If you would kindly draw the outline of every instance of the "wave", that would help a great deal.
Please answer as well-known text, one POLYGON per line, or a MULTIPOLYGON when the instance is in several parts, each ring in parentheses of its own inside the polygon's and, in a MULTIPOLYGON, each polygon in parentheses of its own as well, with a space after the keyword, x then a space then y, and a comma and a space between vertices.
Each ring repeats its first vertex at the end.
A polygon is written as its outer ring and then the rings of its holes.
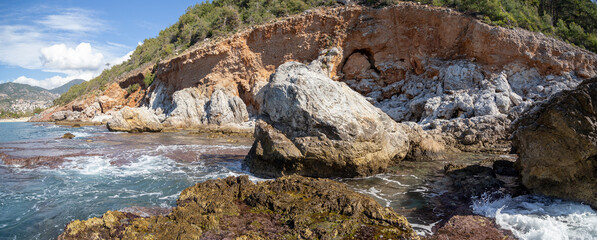
POLYGON ((553 198, 535 195, 524 195, 513 198, 508 196, 493 200, 489 198, 489 194, 485 194, 480 198, 474 200, 471 206, 473 212, 487 217, 494 218, 496 222, 501 228, 512 231, 517 238, 525 240, 562 239, 570 240, 583 239, 597 239, 597 212, 587 205, 580 203, 553 198))

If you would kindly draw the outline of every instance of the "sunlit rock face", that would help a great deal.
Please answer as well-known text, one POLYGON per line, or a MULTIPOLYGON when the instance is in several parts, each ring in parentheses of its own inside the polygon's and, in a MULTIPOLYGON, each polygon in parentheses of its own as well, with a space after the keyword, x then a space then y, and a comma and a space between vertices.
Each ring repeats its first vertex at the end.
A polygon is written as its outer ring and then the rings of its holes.
MULTIPOLYGON (((213 123, 218 124, 234 123, 248 115, 257 116, 261 107, 256 100, 257 94, 278 66, 290 61, 310 62, 334 48, 338 49, 339 56, 331 58, 322 68, 331 79, 344 82, 396 121, 410 121, 419 123, 424 129, 443 133, 453 139, 452 143, 462 150, 493 150, 504 151, 510 147, 508 139, 511 121, 535 103, 563 90, 575 88, 582 80, 595 76, 597 69, 597 55, 543 35, 518 29, 509 29, 491 26, 452 10, 409 3, 401 3, 395 6, 378 9, 355 6, 316 9, 248 29, 223 40, 206 43, 158 64, 157 68, 139 69, 125 75, 110 85, 98 96, 82 96, 76 108, 81 109, 96 102, 100 103, 102 114, 109 114, 126 106, 146 106, 154 110, 165 127, 187 127, 213 123), (150 86, 143 86, 143 77, 151 72, 155 72, 155 82, 150 86), (136 83, 142 85, 139 90, 127 94, 126 89, 136 83)), ((46 111, 43 115, 48 116, 56 111, 73 110, 74 104, 46 111)))
POLYGON ((290 62, 280 66, 272 76, 269 83, 261 89, 258 100, 261 106, 260 119, 256 127, 255 136, 256 140, 246 161, 253 172, 273 176, 297 173, 303 175, 324 177, 341 176, 362 176, 380 172, 404 158, 409 150, 408 126, 396 122, 370 103, 365 98, 342 83, 331 80, 316 66, 290 62))

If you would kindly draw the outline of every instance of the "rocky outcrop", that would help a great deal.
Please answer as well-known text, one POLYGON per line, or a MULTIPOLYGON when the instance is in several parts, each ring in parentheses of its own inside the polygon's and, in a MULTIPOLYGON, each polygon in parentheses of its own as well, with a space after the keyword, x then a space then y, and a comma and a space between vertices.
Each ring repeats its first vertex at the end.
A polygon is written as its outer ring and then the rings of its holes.
POLYGON ((60 111, 56 112, 51 115, 51 120, 54 121, 73 121, 79 119, 81 113, 79 112, 67 110, 68 111, 60 111))
POLYGON ((465 216, 455 216, 450 218, 442 227, 437 230, 433 236, 425 238, 429 240, 442 240, 459 239, 466 240, 470 239, 472 240, 476 239, 495 240, 515 239, 512 233, 508 231, 500 229, 498 225, 492 220, 488 218, 480 216, 467 215, 465 216))
POLYGON ((214 125, 239 124, 245 122, 250 118, 245 104, 240 97, 232 95, 222 88, 218 88, 214 90, 210 97, 205 93, 201 92, 198 88, 187 88, 173 93, 171 98, 166 87, 162 84, 158 84, 155 91, 150 96, 149 106, 156 111, 162 120, 165 127, 178 128, 198 128, 209 124, 214 125))
POLYGON ((76 220, 67 225, 64 232, 57 239, 200 239, 377 239, 383 235, 383 239, 419 239, 406 220, 389 208, 382 207, 372 198, 353 192, 344 185, 330 180, 308 178, 296 176, 289 176, 270 181, 255 183, 249 181, 247 176, 205 181, 183 190, 177 202, 177 206, 169 215, 144 218, 128 213, 109 211, 100 218, 92 218, 82 221, 76 220))
MULTIPOLYGON (((148 106, 157 111, 166 126, 178 127, 195 126, 210 122, 206 104, 219 89, 226 94, 228 99, 238 97, 243 101, 249 114, 257 114, 260 107, 255 97, 277 67, 288 61, 308 62, 320 57, 322 51, 336 47, 341 54, 328 65, 322 66, 332 79, 345 82, 395 120, 419 122, 426 130, 447 133, 462 150, 482 150, 488 148, 502 151, 507 148, 510 122, 535 102, 540 101, 561 90, 573 88, 584 79, 596 75, 597 55, 540 34, 517 29, 509 29, 491 26, 452 10, 411 3, 401 3, 396 6, 378 9, 355 6, 316 9, 248 29, 225 39, 205 41, 176 57, 160 62, 155 70, 141 69, 118 80, 121 84, 114 83, 98 97, 109 96, 109 101, 100 101, 103 113, 124 106, 148 106), (155 81, 151 86, 129 94, 124 88, 141 78, 138 72, 155 72, 155 81), (505 142, 494 146, 487 141, 505 142)), ((217 122, 239 119, 223 111, 217 122)))
POLYGON ((163 127, 158 118, 152 110, 145 108, 135 108, 125 107, 117 113, 107 122, 107 126, 110 131, 142 132, 157 132, 162 131, 163 127))
POLYGON ((344 84, 331 80, 316 66, 290 62, 280 66, 271 77, 269 83, 261 89, 257 99, 260 105, 260 120, 256 126, 255 135, 256 139, 245 162, 254 173, 269 175, 281 175, 297 173, 302 175, 326 177, 337 176, 347 177, 368 175, 380 172, 404 158, 409 150, 408 127, 394 121, 360 95, 344 84))
POLYGON ((517 164, 521 170, 523 184, 534 192, 552 196, 582 201, 597 208, 597 77, 584 82, 573 90, 560 93, 544 103, 535 107, 519 119, 515 124, 516 130, 513 135, 514 140, 513 144, 519 156, 517 164))
POLYGON ((496 178, 496 175, 493 169, 489 167, 478 165, 459 166, 457 165, 448 164, 445 168, 445 175, 450 178, 453 189, 454 195, 464 201, 469 201, 473 197, 478 197, 487 192, 492 193, 502 188, 505 183, 496 178))

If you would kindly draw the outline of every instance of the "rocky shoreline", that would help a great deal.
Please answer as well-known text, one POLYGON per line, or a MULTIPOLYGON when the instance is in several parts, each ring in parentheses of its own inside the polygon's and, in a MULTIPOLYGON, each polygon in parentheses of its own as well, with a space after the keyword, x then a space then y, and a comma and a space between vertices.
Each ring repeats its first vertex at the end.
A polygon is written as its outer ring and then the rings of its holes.
POLYGON ((280 178, 272 181, 252 183, 245 177, 222 179, 200 183, 183 191, 173 211, 165 216, 140 217, 135 214, 109 211, 103 217, 69 223, 60 239, 95 238, 153 238, 258 239, 370 239, 382 236, 403 239, 419 239, 405 218, 334 181, 307 177, 362 177, 390 171, 405 161, 446 161, 445 173, 450 190, 436 200, 451 211, 429 239, 496 239, 513 238, 513 234, 499 229, 491 219, 473 215, 469 207, 472 198, 486 193, 515 196, 529 192, 585 202, 596 208, 597 170, 597 93, 596 74, 597 55, 535 33, 494 27, 446 9, 402 3, 393 7, 374 9, 357 6, 313 10, 239 33, 220 42, 204 46, 158 64, 154 84, 131 94, 123 94, 127 84, 144 78, 142 73, 113 84, 99 96, 91 96, 47 111, 34 120, 105 122, 109 130, 131 132, 163 132, 187 129, 214 137, 253 133, 254 143, 243 163, 255 175, 280 178), (520 159, 493 159, 471 165, 453 165, 447 156, 462 152, 517 153, 520 159), (283 59, 268 50, 281 39, 287 39, 300 48, 284 49, 283 59), (324 44, 320 39, 333 39, 324 44), (214 63, 207 68, 203 62, 214 63))
POLYGON ((343 185, 330 180, 308 178, 297 176, 288 176, 255 184, 245 176, 236 178, 232 177, 200 183, 183 191, 177 202, 177 206, 169 215, 144 218, 128 213, 110 211, 104 214, 102 218, 94 218, 83 221, 76 220, 68 225, 63 234, 57 239, 88 239, 92 238, 109 239, 153 239, 284 239, 373 239, 382 237, 390 239, 419 239, 404 217, 398 215, 391 209, 382 207, 371 198, 350 191, 343 185))

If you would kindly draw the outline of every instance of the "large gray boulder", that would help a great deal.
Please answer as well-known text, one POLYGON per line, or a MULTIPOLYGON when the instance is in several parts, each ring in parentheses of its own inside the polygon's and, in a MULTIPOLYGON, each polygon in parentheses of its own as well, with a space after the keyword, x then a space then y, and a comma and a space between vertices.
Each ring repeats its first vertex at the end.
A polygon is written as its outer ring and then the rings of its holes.
POLYGON ((248 114, 246 106, 240 97, 236 96, 231 96, 227 95, 223 89, 219 88, 212 93, 211 98, 208 104, 207 110, 208 114, 208 123, 213 124, 221 125, 229 123, 242 123, 248 120, 248 114))
POLYGON ((222 87, 218 87, 210 94, 195 87, 184 88, 173 93, 165 85, 158 82, 154 91, 149 98, 149 106, 157 112, 161 118, 164 127, 173 128, 195 128, 202 127, 209 124, 218 125, 235 125, 248 121, 249 115, 245 104, 240 97, 235 95, 233 91, 222 87))
POLYGON ((597 208, 597 77, 584 82, 574 90, 564 91, 542 104, 537 106, 516 121, 513 145, 519 156, 517 164, 521 170, 522 182, 526 187, 537 193, 585 202, 597 208))
POLYGON ((67 110, 65 111, 60 111, 56 112, 51 115, 51 119, 54 121, 72 121, 79 120, 80 116, 81 116, 81 112, 67 110))
POLYGON ((139 132, 157 132, 162 131, 163 127, 158 118, 155 114, 154 111, 144 107, 138 108, 124 107, 111 118, 107 123, 107 128, 111 131, 139 132))
POLYGON ((257 97, 260 107, 260 118, 257 122, 255 132, 255 141, 245 161, 252 172, 263 175, 276 176, 295 173, 308 176, 329 177, 337 176, 344 177, 364 176, 380 172, 401 160, 408 154, 410 142, 407 134, 409 127, 394 121, 382 111, 371 104, 358 93, 350 89, 346 84, 334 81, 327 77, 320 68, 293 62, 282 64, 271 77, 268 84, 261 89, 257 97))

